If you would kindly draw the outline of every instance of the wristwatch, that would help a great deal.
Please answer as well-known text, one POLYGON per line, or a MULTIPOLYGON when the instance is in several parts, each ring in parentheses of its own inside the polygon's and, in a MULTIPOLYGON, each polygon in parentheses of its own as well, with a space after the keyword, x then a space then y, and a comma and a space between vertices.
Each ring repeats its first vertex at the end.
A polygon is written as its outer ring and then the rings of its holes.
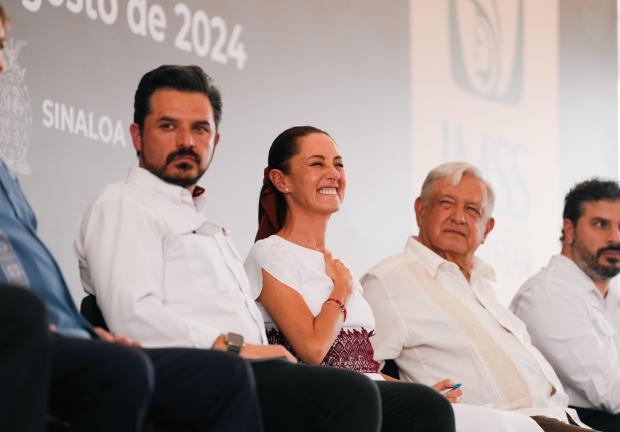
POLYGON ((240 351, 244 345, 244 337, 236 333, 230 332, 225 335, 224 341, 227 346, 227 352, 237 355, 239 355, 240 351))

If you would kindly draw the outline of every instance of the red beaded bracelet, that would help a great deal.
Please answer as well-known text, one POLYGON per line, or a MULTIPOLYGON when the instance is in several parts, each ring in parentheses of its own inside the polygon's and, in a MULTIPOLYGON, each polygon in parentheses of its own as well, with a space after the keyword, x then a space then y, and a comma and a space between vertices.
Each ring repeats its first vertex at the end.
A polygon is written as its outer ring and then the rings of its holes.
POLYGON ((323 304, 333 303, 339 306, 341 310, 343 313, 343 322, 345 322, 347 317, 347 311, 345 306, 344 303, 337 299, 333 298, 328 298, 323 304))

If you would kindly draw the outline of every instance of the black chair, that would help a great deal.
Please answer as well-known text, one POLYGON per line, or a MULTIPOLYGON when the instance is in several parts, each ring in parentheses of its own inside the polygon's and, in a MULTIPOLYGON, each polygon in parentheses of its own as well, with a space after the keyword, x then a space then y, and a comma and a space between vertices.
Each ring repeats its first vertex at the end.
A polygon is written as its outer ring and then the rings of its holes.
MULTIPOLYGON (((80 307, 80 312, 89 323, 95 327, 100 327, 108 331, 109 330, 101 312, 97 304, 96 297, 89 293, 82 301, 80 307)), ((174 427, 164 427, 158 424, 156 428, 151 424, 146 423, 144 427, 144 432, 191 432, 195 429, 185 429, 174 427)), ((64 432, 64 429, 59 428, 57 432, 64 432)))
MULTIPOLYGON (((107 330, 107 326, 99 309, 96 302, 96 297, 92 295, 88 295, 81 301, 80 312, 93 326, 101 327, 107 330)), ((51 415, 48 415, 47 422, 47 432, 70 432, 71 426, 69 422, 51 415)), ((148 428, 151 426, 146 426, 145 432, 149 432, 153 430, 148 428)))
POLYGON ((395 361, 390 359, 391 360, 385 360, 384 366, 382 370, 381 371, 382 373, 396 379, 400 379, 398 366, 396 365, 395 361))
POLYGON ((46 432, 70 432, 71 428, 70 423, 67 422, 61 419, 48 414, 46 422, 46 432))
POLYGON ((80 307, 80 312, 88 322, 95 327, 101 327, 105 329, 105 330, 109 330, 101 312, 97 304, 95 295, 89 294, 82 300, 80 307))

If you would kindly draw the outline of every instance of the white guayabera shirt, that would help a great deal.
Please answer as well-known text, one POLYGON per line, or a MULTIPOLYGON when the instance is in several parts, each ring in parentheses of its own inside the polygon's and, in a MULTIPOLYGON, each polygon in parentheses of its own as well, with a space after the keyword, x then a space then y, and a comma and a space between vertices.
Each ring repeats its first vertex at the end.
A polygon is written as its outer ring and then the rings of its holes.
POLYGON ((376 321, 376 335, 372 340, 377 360, 395 359, 403 379, 430 385, 446 377, 463 384, 463 403, 519 411, 529 415, 542 415, 566 421, 566 410, 568 399, 553 369, 531 342, 523 322, 495 300, 494 274, 491 268, 480 260, 475 261, 469 282, 455 264, 442 258, 413 238, 409 238, 404 252, 383 261, 369 271, 362 279, 365 297, 372 307, 376 321))
POLYGON ((137 167, 132 170, 127 180, 109 185, 89 206, 82 220, 75 246, 79 261, 82 283, 86 292, 96 295, 98 304, 112 332, 125 335, 142 343, 146 347, 187 347, 210 348, 219 335, 231 332, 242 334, 247 343, 267 343, 263 319, 251 295, 248 281, 243 266, 228 234, 221 226, 208 221, 201 212, 206 199, 203 195, 194 197, 184 188, 167 183, 144 169, 137 167))
POLYGON ((513 299, 511 309, 526 323, 533 342, 553 365, 569 396, 571 405, 616 413, 620 413, 620 297, 617 286, 611 286, 605 299, 591 279, 570 259, 562 255, 554 255, 548 265, 524 284, 513 299))

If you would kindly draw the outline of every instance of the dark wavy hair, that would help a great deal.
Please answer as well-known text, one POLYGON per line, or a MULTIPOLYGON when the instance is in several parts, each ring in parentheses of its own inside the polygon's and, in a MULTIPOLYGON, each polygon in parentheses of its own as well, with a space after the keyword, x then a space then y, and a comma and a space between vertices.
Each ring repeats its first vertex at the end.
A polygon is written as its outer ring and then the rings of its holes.
POLYGON ((143 131, 144 121, 146 117, 150 112, 150 98, 158 89, 171 89, 186 92, 198 92, 207 96, 212 106, 216 130, 219 130, 219 125, 222 113, 222 99, 220 91, 215 85, 213 80, 201 67, 193 65, 162 65, 155 69, 148 72, 141 78, 134 97, 134 122, 138 125, 141 132, 143 131))
MULTIPOLYGON (((604 201, 613 201, 620 200, 620 186, 617 180, 593 178, 576 184, 567 194, 564 200, 563 219, 569 219, 575 226, 578 220, 583 214, 583 204, 587 202, 604 201)), ((560 240, 564 241, 564 230, 562 229, 560 240)))

